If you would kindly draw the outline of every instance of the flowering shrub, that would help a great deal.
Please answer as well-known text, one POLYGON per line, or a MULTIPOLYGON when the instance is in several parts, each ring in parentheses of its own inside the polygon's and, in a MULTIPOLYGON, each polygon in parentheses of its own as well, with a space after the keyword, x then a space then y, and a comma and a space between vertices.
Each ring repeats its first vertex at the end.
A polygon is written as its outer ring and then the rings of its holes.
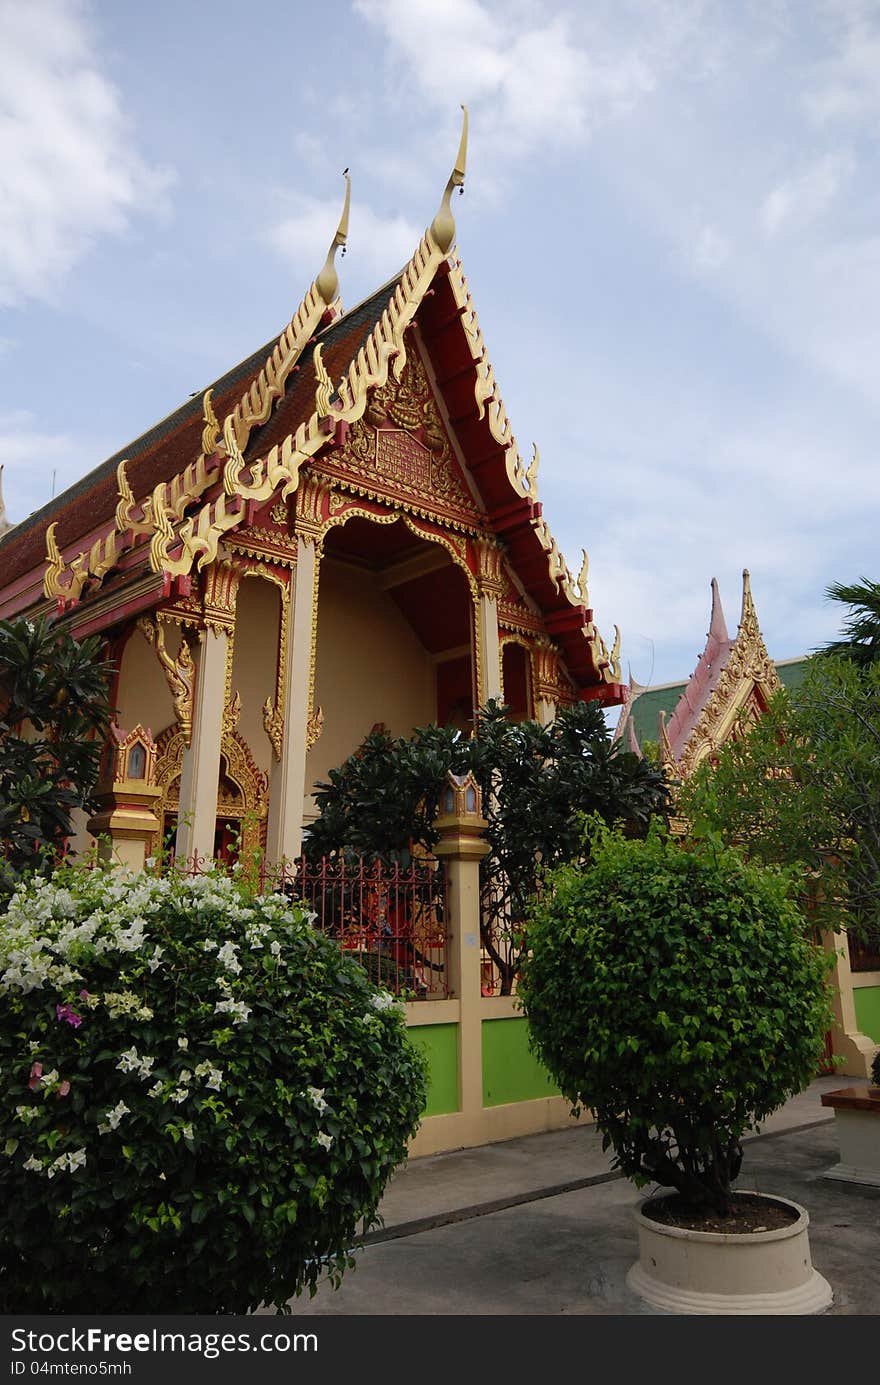
POLYGON ((279 1307, 325 1273, 338 1284, 359 1231, 376 1222, 376 1208, 390 1172, 402 1161, 425 1100, 423 1062, 408 1043, 399 1004, 370 984, 360 967, 310 926, 304 911, 278 894, 256 897, 224 874, 161 878, 69 869, 17 888, 0 927, 0 1312, 243 1313, 264 1302, 279 1307))

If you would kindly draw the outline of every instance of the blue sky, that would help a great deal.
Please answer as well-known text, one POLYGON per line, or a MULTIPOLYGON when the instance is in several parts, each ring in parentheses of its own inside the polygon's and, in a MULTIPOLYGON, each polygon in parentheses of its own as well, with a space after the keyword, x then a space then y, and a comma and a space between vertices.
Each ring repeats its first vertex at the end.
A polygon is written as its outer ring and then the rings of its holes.
POLYGON ((584 0, 574 5, 534 0, 335 0, 264 7, 162 0, 0 0, 0 458, 10 519, 22 517, 96 465, 284 326, 321 263, 338 218, 346 165, 354 178, 349 250, 340 267, 343 301, 351 306, 405 262, 433 213, 456 152, 461 101, 470 104, 471 135, 466 195, 455 201, 459 248, 521 452, 540 444, 543 510, 574 572, 588 547, 592 602, 606 639, 621 624, 624 662, 641 682, 683 678, 693 667, 708 625, 710 577, 718 576, 730 626, 738 617, 741 568, 747 565, 770 653, 791 658, 833 635, 840 613, 822 598, 828 582, 878 574, 880 490, 880 0, 584 0))

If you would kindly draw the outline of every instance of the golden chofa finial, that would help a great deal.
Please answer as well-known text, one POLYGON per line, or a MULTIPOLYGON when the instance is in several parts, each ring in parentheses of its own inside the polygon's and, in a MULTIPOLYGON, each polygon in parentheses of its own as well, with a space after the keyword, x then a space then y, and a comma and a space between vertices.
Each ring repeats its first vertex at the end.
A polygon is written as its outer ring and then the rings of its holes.
POLYGON ((335 236, 328 251, 326 261, 315 281, 315 285, 320 296, 328 306, 335 300, 339 286, 339 279, 335 264, 336 251, 341 248, 344 255, 347 240, 349 221, 351 182, 348 169, 343 174, 346 180, 346 190, 343 210, 335 236))
POLYGON ((444 191, 440 206, 430 226, 430 234, 438 249, 444 254, 450 249, 455 236, 455 222, 451 207, 451 196, 455 187, 463 189, 465 177, 468 128, 468 111, 466 106, 462 105, 463 117, 462 131, 458 153, 454 167, 444 191))

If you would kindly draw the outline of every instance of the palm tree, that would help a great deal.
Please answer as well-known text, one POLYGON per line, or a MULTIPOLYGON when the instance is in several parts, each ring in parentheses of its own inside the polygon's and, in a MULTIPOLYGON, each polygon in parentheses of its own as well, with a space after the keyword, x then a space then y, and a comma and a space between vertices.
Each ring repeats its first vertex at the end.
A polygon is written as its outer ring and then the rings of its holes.
POLYGON ((860 668, 865 669, 875 662, 880 661, 880 584, 863 577, 858 582, 848 585, 837 583, 831 584, 826 590, 826 597, 853 608, 843 623, 842 638, 831 642, 816 651, 819 655, 840 655, 848 658, 860 668))

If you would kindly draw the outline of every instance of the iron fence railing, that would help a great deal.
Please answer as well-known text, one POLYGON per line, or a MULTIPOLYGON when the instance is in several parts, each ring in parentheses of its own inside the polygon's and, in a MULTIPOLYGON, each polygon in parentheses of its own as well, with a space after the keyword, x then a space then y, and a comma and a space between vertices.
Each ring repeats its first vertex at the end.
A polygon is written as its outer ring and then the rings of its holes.
MULTIPOLYGON (((446 872, 440 862, 430 857, 412 861, 407 867, 352 855, 340 855, 309 862, 305 858, 275 866, 263 864, 232 866, 247 876, 259 891, 278 891, 303 904, 311 914, 313 926, 334 939, 364 967, 371 981, 405 1000, 444 999, 448 997, 447 916, 446 872)), ((196 856, 188 858, 185 865, 169 856, 158 868, 182 870, 185 874, 202 874, 217 867, 212 858, 196 856)))

